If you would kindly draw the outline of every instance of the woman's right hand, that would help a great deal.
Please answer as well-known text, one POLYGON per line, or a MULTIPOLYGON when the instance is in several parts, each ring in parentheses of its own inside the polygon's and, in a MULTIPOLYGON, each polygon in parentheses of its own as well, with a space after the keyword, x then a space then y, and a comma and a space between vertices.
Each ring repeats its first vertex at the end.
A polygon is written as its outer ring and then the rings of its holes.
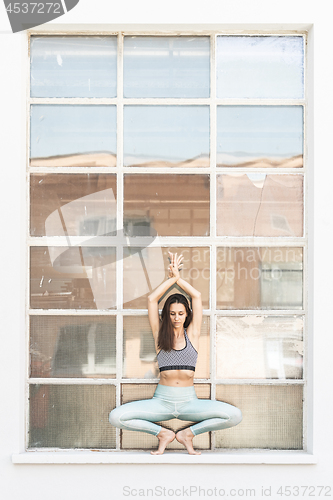
POLYGON ((182 261, 184 257, 183 256, 182 254, 178 256, 177 257, 177 253, 173 254, 173 253, 169 251, 170 261, 171 261, 169 267, 169 278, 175 277, 177 281, 180 277, 180 273, 179 272, 183 265, 182 261))

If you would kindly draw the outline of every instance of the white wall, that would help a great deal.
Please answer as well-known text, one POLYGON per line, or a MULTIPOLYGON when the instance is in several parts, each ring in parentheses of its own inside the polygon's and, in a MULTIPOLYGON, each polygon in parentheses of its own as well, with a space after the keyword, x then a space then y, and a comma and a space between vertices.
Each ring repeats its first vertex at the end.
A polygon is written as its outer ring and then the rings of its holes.
MULTIPOLYGON (((13 465, 11 455, 20 451, 24 422, 22 405, 25 355, 22 348, 24 336, 24 212, 25 208, 24 165, 25 124, 22 109, 22 79, 24 71, 22 64, 22 35, 11 33, 4 9, 0 6, 1 128, 1 161, 0 193, 1 213, 1 312, 0 333, 2 342, 1 349, 0 495, 2 500, 21 498, 27 500, 52 499, 123 499, 123 486, 139 489, 156 487, 177 488, 195 486, 205 488, 256 488, 256 498, 261 496, 261 487, 272 487, 271 498, 282 499, 277 493, 278 486, 309 485, 331 486, 333 496, 333 481, 330 477, 333 463, 332 444, 332 350, 331 293, 332 279, 330 238, 332 231, 333 198, 332 193, 333 167, 329 148, 333 142, 331 120, 333 114, 331 94, 333 88, 332 23, 327 1, 296 0, 205 0, 169 0, 165 2, 149 0, 123 0, 117 4, 109 0, 80 0, 78 6, 65 16, 58 19, 58 23, 235 23, 268 23, 285 25, 292 23, 314 24, 315 44, 315 72, 314 79, 315 99, 314 202, 314 256, 315 276, 313 292, 314 302, 314 356, 315 368, 314 391, 314 452, 318 460, 317 465, 13 465)), ((194 493, 187 498, 203 498, 203 491, 200 496, 194 493)))

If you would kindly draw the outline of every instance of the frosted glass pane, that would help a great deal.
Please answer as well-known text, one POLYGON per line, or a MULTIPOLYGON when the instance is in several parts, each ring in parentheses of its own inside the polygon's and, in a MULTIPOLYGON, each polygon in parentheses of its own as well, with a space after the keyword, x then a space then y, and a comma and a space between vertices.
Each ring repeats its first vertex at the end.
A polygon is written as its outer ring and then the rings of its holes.
POLYGON ((60 37, 31 37, 31 97, 116 97, 117 72, 117 37, 60 37))
POLYGON ((115 387, 104 385, 100 386, 82 385, 30 385, 29 448, 77 448, 112 449, 116 447, 116 429, 109 424, 108 417, 110 411, 115 408, 116 400, 115 387))
POLYGON ((32 236, 91 236, 115 234, 116 228, 116 174, 93 174, 32 174, 30 181, 31 202, 30 223, 32 236))
POLYGON ((124 166, 140 165, 147 167, 209 167, 210 140, 209 106, 125 106, 124 111, 124 166))
MULTIPOLYGON (((148 320, 147 316, 124 316, 124 323, 123 365, 123 378, 145 378, 150 379, 155 378, 159 378, 159 370, 156 358, 156 353, 154 340, 148 320)), ((198 360, 195 372, 195 378, 201 379, 204 378, 209 378, 210 369, 209 365, 210 355, 209 328, 209 318, 204 316, 199 343, 199 353, 198 360)), ((173 293, 177 293, 175 289, 173 293)))
POLYGON ((303 387, 296 385, 281 385, 277 386, 257 385, 216 385, 216 399, 229 403, 237 407, 242 411, 243 419, 241 423, 235 427, 215 432, 216 448, 249 448, 299 450, 303 449, 303 413, 302 409, 303 399, 303 387))
POLYGON ((210 175, 156 174, 124 174, 124 217, 127 223, 123 231, 130 236, 140 236, 142 226, 146 227, 147 234, 151 234, 152 229, 159 236, 205 236, 209 234, 210 175))
POLYGON ((112 247, 86 247, 82 246, 54 247, 31 247, 30 308, 53 309, 107 309, 116 307, 116 249, 112 247))
POLYGON ((116 378, 116 321, 115 316, 30 316, 30 377, 83 377, 116 378))
POLYGON ((134 36, 124 38, 124 97, 168 97, 172 98, 183 97, 209 97, 210 55, 210 37, 188 37, 184 36, 178 37, 159 37, 134 36))
MULTIPOLYGON (((168 258, 169 256, 168 251, 184 255, 183 266, 181 272, 181 276, 189 283, 201 292, 202 296, 203 307, 209 309, 210 263, 210 250, 206 247, 172 247, 124 248, 123 272, 124 308, 147 309, 147 299, 152 290, 156 288, 159 284, 167 278, 167 271, 169 264, 168 258)), ((175 286, 161 299, 160 308, 162 308, 166 299, 169 294, 178 292, 177 287, 175 286)), ((179 293, 185 293, 181 289, 179 293)))
POLYGON ((31 133, 30 162, 31 166, 55 167, 66 166, 116 166, 116 106, 60 105, 32 105, 31 110, 31 133))
POLYGON ((217 175, 217 235, 222 236, 273 236, 298 237, 303 236, 303 175, 279 175, 260 173, 251 173, 243 174, 217 175))
POLYGON ((223 379, 254 378, 263 379, 302 379, 303 353, 303 318, 295 316, 291 317, 257 316, 250 315, 241 317, 217 317, 217 336, 216 345, 217 379, 223 379))
POLYGON ((303 166, 303 106, 218 106, 217 111, 217 166, 251 167, 274 167, 295 168, 303 166))
POLYGON ((302 309, 303 299, 303 253, 302 248, 280 247, 241 247, 237 248, 227 247, 219 247, 217 251, 217 308, 222 309, 302 309))
POLYGON ((217 36, 217 96, 221 98, 281 98, 300 99, 304 97, 304 45, 302 36, 217 36))
MULTIPOLYGON (((122 449, 157 449, 158 445, 158 439, 154 436, 146 433, 133 431, 121 430, 121 437, 122 449)), ((156 384, 122 384, 122 404, 133 401, 152 398, 156 388, 156 384)), ((159 424, 166 428, 172 429, 175 433, 179 430, 190 426, 191 422, 184 421, 177 419, 172 419, 167 421, 161 421, 159 424)), ((195 437, 193 441, 195 449, 210 449, 210 433, 204 433, 195 437)), ((210 399, 210 385, 206 384, 195 384, 195 390, 198 398, 206 399, 210 399)), ((175 440, 168 445, 166 449, 175 450, 185 450, 184 446, 175 440)))

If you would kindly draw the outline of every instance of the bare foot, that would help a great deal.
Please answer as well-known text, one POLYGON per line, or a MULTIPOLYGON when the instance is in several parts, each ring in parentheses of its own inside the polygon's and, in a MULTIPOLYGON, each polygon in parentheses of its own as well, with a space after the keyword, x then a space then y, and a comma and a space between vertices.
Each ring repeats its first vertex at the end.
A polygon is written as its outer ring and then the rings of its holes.
POLYGON ((177 432, 176 437, 177 441, 184 445, 186 448, 189 454, 194 455, 200 455, 201 453, 194 450, 193 445, 193 440, 194 436, 192 432, 189 428, 177 432))
POLYGON ((169 443, 173 441, 175 437, 175 433, 171 430, 162 428, 158 435, 157 436, 159 440, 159 446, 157 450, 155 451, 151 451, 151 454, 155 455, 159 455, 163 454, 166 447, 169 443))

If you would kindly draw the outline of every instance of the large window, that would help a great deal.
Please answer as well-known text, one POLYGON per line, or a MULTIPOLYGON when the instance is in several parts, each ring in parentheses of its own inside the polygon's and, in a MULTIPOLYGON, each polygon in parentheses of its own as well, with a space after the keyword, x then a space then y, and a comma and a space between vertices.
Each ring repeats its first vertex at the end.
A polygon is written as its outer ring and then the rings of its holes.
MULTIPOLYGON (((27 374, 27 449, 92 449, 115 450, 146 449, 158 444, 155 436, 116 429, 108 423, 108 413, 116 406, 129 401, 151 397, 158 381, 156 354, 147 314, 147 295, 166 278, 169 250, 184 253, 183 277, 203 294, 204 316, 195 384, 198 397, 222 400, 241 408, 244 421, 237 427, 195 437, 195 446, 204 450, 247 449, 307 450, 304 430, 307 370, 307 291, 306 148, 305 33, 238 34, 222 33, 158 35, 119 33, 107 35, 30 35, 30 64, 28 197, 30 201, 28 323, 30 356, 27 374)), ((184 426, 184 422, 176 420, 165 423, 175 430, 184 426)), ((173 442, 168 449, 180 449, 179 443, 173 442)))

